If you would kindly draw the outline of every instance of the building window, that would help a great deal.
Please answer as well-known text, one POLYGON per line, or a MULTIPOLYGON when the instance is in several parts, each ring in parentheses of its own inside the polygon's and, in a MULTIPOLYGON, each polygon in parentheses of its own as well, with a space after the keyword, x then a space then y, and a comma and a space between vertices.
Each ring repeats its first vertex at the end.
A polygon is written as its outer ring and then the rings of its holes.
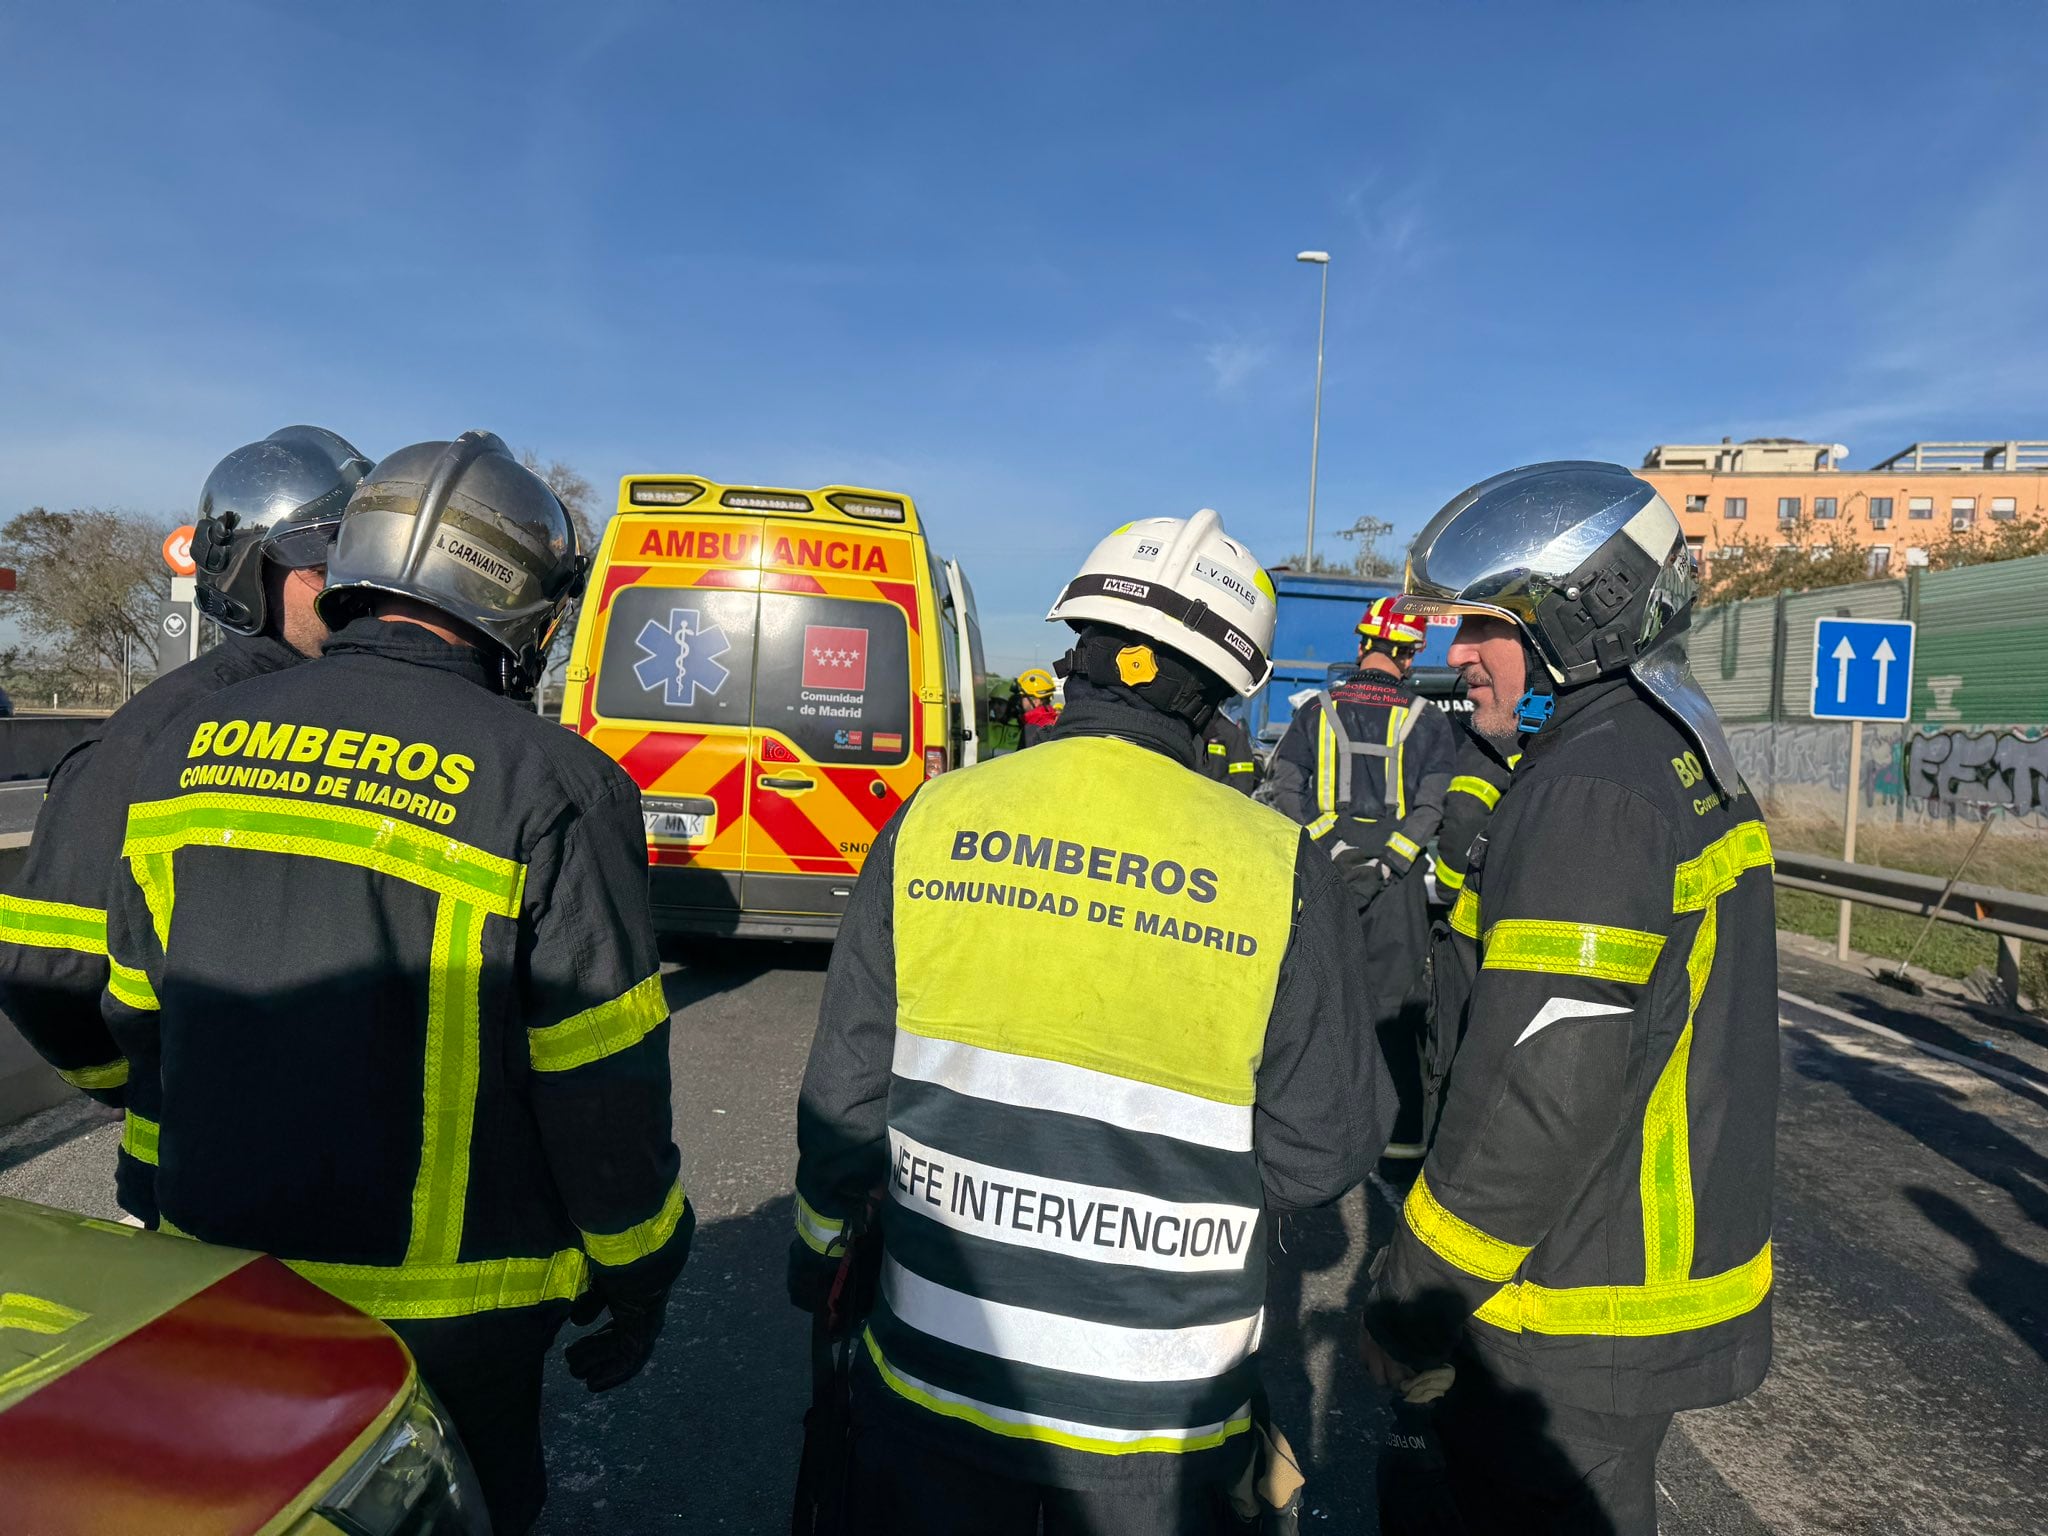
POLYGON ((1834 497, 1815 497, 1813 507, 1815 519, 1832 519, 1837 517, 1838 499, 1834 497))
POLYGON ((1705 541, 1704 536, 1687 536, 1685 541, 1696 571, 1700 568, 1703 562, 1705 541))
POLYGON ((1874 529, 1887 526, 1891 518, 1893 510, 1893 499, 1888 497, 1879 498, 1874 497, 1869 500, 1868 506, 1869 520, 1874 529))
POLYGON ((1724 502, 1724 517, 1731 519, 1746 519, 1747 502, 1746 497, 1725 497, 1724 502))
POLYGON ((1883 576, 1887 571, 1890 563, 1891 547, 1883 545, 1871 546, 1868 552, 1868 569, 1871 576, 1883 576))
POLYGON ((1708 497, 1704 494, 1687 494, 1685 510, 1689 513, 1705 513, 1708 509, 1708 497))
POLYGON ((1974 497, 1952 498, 1951 503, 1951 522, 1952 530, 1962 530, 1971 527, 1974 523, 1976 511, 1976 501, 1974 497))
POLYGON ((2012 497, 1993 497, 1990 506, 1990 515, 1993 520, 2010 521, 2016 517, 2016 500, 2012 497))
POLYGON ((1924 520, 1931 519, 1933 514, 1933 499, 1929 497, 1911 497, 1909 501, 1909 518, 1913 520, 1924 520))
POLYGON ((1781 521, 1796 521, 1801 514, 1801 497, 1779 497, 1778 502, 1778 515, 1781 521))

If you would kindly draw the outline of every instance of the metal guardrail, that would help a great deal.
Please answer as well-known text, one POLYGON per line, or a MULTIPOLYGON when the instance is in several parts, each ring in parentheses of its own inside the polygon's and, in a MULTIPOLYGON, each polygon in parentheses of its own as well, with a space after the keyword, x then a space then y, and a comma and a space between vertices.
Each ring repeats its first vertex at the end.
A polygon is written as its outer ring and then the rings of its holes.
POLYGON ((1777 885, 1926 917, 1931 911, 1942 921, 2031 942, 2048 944, 2048 897, 1959 882, 1936 910, 1947 882, 1943 877, 1887 869, 1814 855, 1775 850, 1777 885))

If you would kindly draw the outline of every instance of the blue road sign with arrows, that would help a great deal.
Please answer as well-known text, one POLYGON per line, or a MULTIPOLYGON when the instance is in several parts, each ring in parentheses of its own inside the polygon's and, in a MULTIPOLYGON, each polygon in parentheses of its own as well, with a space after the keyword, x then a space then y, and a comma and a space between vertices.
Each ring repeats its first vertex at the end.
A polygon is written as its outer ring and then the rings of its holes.
POLYGON ((1812 715, 1818 719, 1903 722, 1909 719, 1915 630, 1913 622, 1821 617, 1816 620, 1812 715))

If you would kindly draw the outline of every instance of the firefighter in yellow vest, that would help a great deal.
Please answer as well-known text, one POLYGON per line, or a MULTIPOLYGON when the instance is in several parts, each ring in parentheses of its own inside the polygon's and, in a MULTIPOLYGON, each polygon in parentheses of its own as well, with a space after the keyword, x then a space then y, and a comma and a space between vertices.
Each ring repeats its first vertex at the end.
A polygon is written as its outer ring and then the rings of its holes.
POLYGON ((1232 1529, 1228 1494, 1250 1465, 1269 1214, 1332 1201, 1364 1176, 1389 1135, 1393 1094, 1373 1039, 1358 927, 1339 871, 1298 825, 1195 771, 1202 727, 1228 695, 1251 695, 1268 677, 1275 597, 1258 561, 1208 512, 1128 523, 1101 542, 1048 615, 1079 632, 1065 661, 1069 703, 1049 743, 929 782, 877 839, 840 929, 800 1102, 793 1298, 813 1303, 872 1190, 881 1189, 879 1294, 855 1356, 853 1474, 855 1529, 898 1536, 1196 1533, 1232 1529), (1054 956, 1041 985, 1018 994, 999 957, 1027 951, 1054 956))

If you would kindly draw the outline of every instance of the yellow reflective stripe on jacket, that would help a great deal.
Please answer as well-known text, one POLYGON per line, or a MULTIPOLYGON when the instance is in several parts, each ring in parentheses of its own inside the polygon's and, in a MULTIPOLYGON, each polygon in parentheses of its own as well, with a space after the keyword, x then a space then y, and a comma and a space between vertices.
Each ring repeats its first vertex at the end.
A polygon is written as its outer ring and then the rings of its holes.
POLYGON ((123 1150, 138 1161, 154 1166, 158 1164, 159 1124, 128 1109, 124 1116, 121 1144, 123 1150))
POLYGON ((167 950, 174 902, 173 856, 168 851, 134 856, 129 862, 131 876, 144 897, 151 915, 152 925, 160 947, 167 950))
POLYGON ((1436 872, 1437 883, 1440 887, 1461 893, 1465 886, 1466 876, 1464 872, 1453 868, 1439 859, 1436 872))
POLYGON ((1486 931, 1483 965, 1485 969, 1526 971, 1604 979, 1639 984, 1648 980, 1665 943, 1665 937, 1620 926, 1505 918, 1486 931))
POLYGON ((110 958, 108 990, 116 999, 128 1007, 138 1011, 157 1011, 160 1005, 146 973, 110 958))
POLYGON ((1688 959, 1689 1003, 1686 1021, 1649 1097, 1644 1118, 1639 1187, 1643 1207, 1646 1281, 1655 1284, 1689 1278, 1695 1243, 1695 1211, 1690 1160, 1687 1078, 1695 1018, 1713 963, 1718 931, 1717 904, 1708 905, 1688 959))
POLYGON ((423 1140, 412 1200, 412 1224, 405 1262, 410 1267, 453 1264, 460 1250, 481 1054, 480 990, 484 912, 469 902, 444 895, 438 905, 431 952, 423 1072, 423 1140))
POLYGON ((630 1048, 670 1018, 660 975, 652 974, 619 997, 586 1010, 562 1022, 527 1030, 531 1066, 538 1071, 568 1071, 630 1048))
POLYGON ((659 1210, 646 1220, 616 1234, 581 1233, 585 1250, 591 1259, 604 1266, 618 1267, 655 1253, 673 1236, 686 1206, 686 1196, 681 1182, 673 1184, 659 1210))
POLYGON ((12 1329, 44 1335, 58 1335, 87 1320, 90 1314, 41 1297, 19 1292, 0 1292, 0 1329, 12 1329))
POLYGON ((1768 1242, 1750 1261, 1715 1276, 1633 1286, 1546 1287, 1527 1282, 1506 1285, 1474 1313, 1475 1319, 1509 1331, 1527 1331, 1552 1335, 1589 1335, 1613 1337, 1649 1337, 1697 1330, 1744 1315, 1762 1303, 1773 1287, 1772 1247, 1768 1242))
POLYGON ((1316 784, 1316 802, 1318 810, 1334 822, 1338 807, 1336 803, 1337 777, 1337 754, 1335 730, 1330 717, 1330 711, 1319 709, 1316 784))
POLYGON ((1721 894, 1732 888, 1741 874, 1751 868, 1770 868, 1773 863, 1772 848, 1765 823, 1754 820, 1741 824, 1705 849, 1700 855, 1677 866, 1673 910, 1677 914, 1704 909, 1721 894))
POLYGON ((1426 1177, 1419 1174, 1404 1204, 1403 1213, 1409 1227, 1420 1241, 1455 1268, 1485 1280, 1501 1281, 1513 1276, 1531 1251, 1529 1247, 1515 1245, 1489 1235, 1443 1207, 1430 1189, 1426 1177))
POLYGON ((1228 766, 1228 773, 1233 774, 1251 773, 1255 771, 1257 764, 1253 761, 1231 762, 1228 766))
POLYGON ((1479 800, 1490 810, 1496 807, 1501 793, 1501 788, 1482 778, 1470 775, 1457 775, 1451 779, 1447 793, 1466 793, 1479 800))
POLYGON ((377 871, 464 901, 501 916, 518 915, 526 867, 444 835, 367 809, 241 794, 203 792, 130 807, 123 856, 171 852, 186 846, 222 847, 327 859, 377 871))
POLYGON ((1454 931, 1475 940, 1480 937, 1480 904, 1477 893, 1468 887, 1463 887, 1462 876, 1458 884, 1462 887, 1450 915, 1449 922, 1454 931))
POLYGON ((1401 728, 1409 713, 1405 706, 1389 709, 1386 744, 1390 750, 1384 762, 1384 771, 1390 795, 1382 797, 1382 805, 1388 797, 1394 801, 1394 820, 1406 819, 1404 759, 1406 740, 1401 728))
POLYGON ((1040 1417, 976 1400, 926 1383, 901 1371, 885 1357, 871 1330, 862 1330, 869 1356, 883 1382, 899 1396, 937 1415, 963 1422, 997 1435, 1099 1455, 1143 1453, 1186 1453, 1213 1448, 1251 1428, 1250 1404, 1223 1421, 1189 1431, 1166 1429, 1123 1431, 1040 1417))
POLYGON ((1227 756, 1227 748, 1224 743, 1212 741, 1206 744, 1207 754, 1215 756, 1227 756))
POLYGON ((845 1243, 844 1221, 821 1215, 799 1192, 795 1196, 795 1224, 799 1238, 816 1253, 829 1256, 844 1251, 845 1243))
POLYGON ((588 1286, 588 1261, 581 1248, 569 1248, 550 1256, 429 1265, 374 1266, 337 1264, 286 1259, 288 1267, 323 1290, 371 1316, 390 1321, 447 1318, 573 1299, 588 1286))
POLYGON ((1388 839, 1388 847, 1392 849, 1411 861, 1418 856, 1421 850, 1417 843, 1400 833, 1394 833, 1388 839))
POLYGON ((1338 818, 1335 812, 1319 815, 1307 825, 1307 830, 1312 840, 1320 838, 1336 825, 1338 818))
POLYGON ((62 949, 95 956, 106 955, 107 913, 102 909, 0 894, 0 943, 13 943, 28 947, 62 949))
POLYGON ((73 1069, 58 1069, 60 1075, 65 1081, 82 1090, 102 1091, 125 1085, 129 1079, 130 1065, 125 1057, 103 1065, 73 1069))

